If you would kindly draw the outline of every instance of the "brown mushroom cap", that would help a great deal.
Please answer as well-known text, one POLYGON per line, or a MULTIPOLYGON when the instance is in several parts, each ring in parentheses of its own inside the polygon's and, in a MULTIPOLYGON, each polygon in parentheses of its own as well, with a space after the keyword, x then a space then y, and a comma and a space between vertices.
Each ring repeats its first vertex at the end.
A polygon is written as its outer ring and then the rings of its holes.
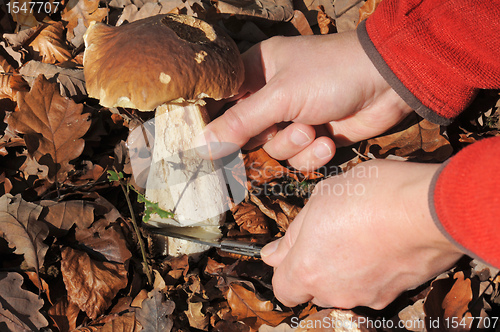
POLYGON ((206 97, 217 99, 227 98, 237 93, 244 77, 243 63, 236 45, 232 39, 222 30, 196 18, 184 15, 167 14, 154 16, 117 27, 109 26, 102 23, 97 23, 90 26, 85 35, 84 73, 89 96, 100 100, 101 105, 108 107, 127 107, 142 110, 151 110, 164 103, 196 102, 206 97))

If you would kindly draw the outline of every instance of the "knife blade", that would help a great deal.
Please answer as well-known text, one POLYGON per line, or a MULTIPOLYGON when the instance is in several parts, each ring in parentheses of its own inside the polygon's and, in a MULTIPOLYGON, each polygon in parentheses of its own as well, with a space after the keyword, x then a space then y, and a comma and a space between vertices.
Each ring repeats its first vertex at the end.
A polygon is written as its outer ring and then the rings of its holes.
POLYGON ((261 258, 260 251, 265 245, 248 241, 232 240, 214 237, 214 233, 208 231, 199 226, 189 227, 180 227, 167 225, 163 227, 147 227, 147 230, 153 233, 185 240, 217 248, 225 252, 242 255, 255 258, 261 258))

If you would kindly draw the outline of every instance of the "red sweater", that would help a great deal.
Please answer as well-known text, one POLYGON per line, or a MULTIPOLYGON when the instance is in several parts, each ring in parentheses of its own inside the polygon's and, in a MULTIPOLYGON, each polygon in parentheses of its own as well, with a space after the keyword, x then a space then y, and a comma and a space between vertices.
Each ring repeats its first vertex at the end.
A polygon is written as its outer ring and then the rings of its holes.
MULTIPOLYGON (((500 89, 500 0, 454 0, 383 0, 375 13, 358 27, 358 36, 366 52, 382 75, 402 98, 420 115, 436 123, 447 125, 473 100, 479 89, 500 89)), ((444 165, 435 177, 430 189, 429 202, 436 224, 450 239, 467 253, 500 268, 500 137, 494 137, 471 145, 461 151, 444 165)))

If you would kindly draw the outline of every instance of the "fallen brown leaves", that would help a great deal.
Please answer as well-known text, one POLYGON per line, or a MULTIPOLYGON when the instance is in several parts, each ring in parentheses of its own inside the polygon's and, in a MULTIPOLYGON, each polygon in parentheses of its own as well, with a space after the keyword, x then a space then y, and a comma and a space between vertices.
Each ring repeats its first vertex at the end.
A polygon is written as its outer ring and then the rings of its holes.
POLYGON ((86 133, 90 126, 88 115, 82 114, 83 105, 74 103, 71 99, 60 96, 57 86, 47 81, 43 76, 39 76, 35 82, 30 92, 20 92, 17 111, 8 118, 8 123, 16 132, 24 134, 24 138, 29 154, 40 163, 49 167, 49 178, 55 181, 64 179, 67 172, 72 168, 68 162, 78 157, 82 153, 84 146, 84 140, 80 138, 86 133))
POLYGON ((122 264, 115 264, 107 262, 93 261, 87 253, 69 248, 64 248, 61 252, 61 271, 66 287, 70 301, 74 303, 92 319, 94 319, 108 309, 112 301, 120 289, 124 288, 127 284, 127 272, 122 264))
MULTIPOLYGON (((156 2, 121 0, 103 1, 64 1, 54 13, 9 15, 0 12, 0 27, 5 33, 0 44, 0 227, 0 327, 8 331, 29 331, 47 328, 53 331, 188 331, 192 330, 232 332, 340 331, 333 328, 318 328, 314 322, 325 319, 336 325, 361 318, 427 322, 427 327, 406 327, 406 331, 472 331, 485 326, 477 317, 487 318, 499 310, 500 280, 495 269, 478 262, 465 260, 451 270, 418 289, 402 296, 389 311, 374 312, 322 309, 310 304, 289 308, 283 307, 273 296, 271 282, 273 270, 261 261, 210 250, 199 259, 164 257, 153 238, 148 238, 147 257, 155 282, 148 284, 127 206, 120 188, 106 180, 106 171, 112 169, 124 172, 125 178, 133 183, 127 141, 130 129, 145 121, 131 110, 119 109, 111 112, 87 97, 82 70, 82 35, 92 20, 118 24, 164 12, 188 13, 206 18, 227 30, 243 52, 257 42, 276 35, 319 34, 335 33, 347 18, 346 9, 361 6, 361 19, 372 12, 379 1, 368 1, 362 6, 354 1, 311 0, 307 1, 160 1, 156 2), (449 329, 434 322, 446 319, 469 322, 476 317, 471 324, 449 329), (298 329, 293 328, 298 321, 303 322, 298 329)), ((329 174, 316 172, 301 173, 272 158, 261 148, 244 153, 248 195, 242 203, 233 207, 224 226, 225 236, 265 242, 281 237, 305 204, 316 183, 329 174)), ((492 94, 478 98, 486 108, 471 111, 450 127, 441 127, 413 116, 383 135, 361 143, 340 168, 344 170, 368 159, 381 158, 427 162, 442 162, 467 144, 499 133, 499 94, 492 94)), ((134 212, 139 219, 143 207, 132 192, 134 212)), ((371 331, 359 324, 344 330, 371 331)))

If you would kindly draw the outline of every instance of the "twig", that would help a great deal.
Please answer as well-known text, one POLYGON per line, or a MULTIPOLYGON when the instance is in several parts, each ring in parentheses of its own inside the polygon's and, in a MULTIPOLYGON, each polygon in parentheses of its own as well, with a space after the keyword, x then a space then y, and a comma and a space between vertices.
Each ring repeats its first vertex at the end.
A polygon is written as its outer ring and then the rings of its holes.
MULTIPOLYGON (((132 222, 137 236, 143 260, 144 268, 149 284, 153 286, 153 280, 151 272, 147 260, 145 246, 142 237, 142 235, 136 221, 135 215, 132 204, 129 197, 129 187, 125 188, 124 183, 123 185, 122 179, 119 179, 119 183, 121 188, 124 193, 131 215, 132 222)), ((115 167, 113 167, 116 173, 119 174, 115 167)))

